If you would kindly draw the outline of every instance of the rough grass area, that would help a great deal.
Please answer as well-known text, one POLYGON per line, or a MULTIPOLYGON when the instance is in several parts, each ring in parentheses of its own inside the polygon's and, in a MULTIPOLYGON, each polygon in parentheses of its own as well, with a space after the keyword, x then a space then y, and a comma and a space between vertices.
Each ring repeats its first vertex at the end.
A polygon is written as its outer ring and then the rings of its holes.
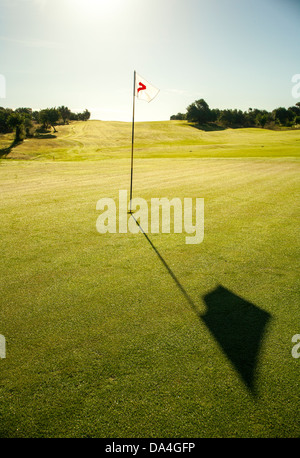
MULTIPOLYGON (((196 128, 184 121, 167 121, 163 122, 136 123, 135 132, 135 158, 153 158, 159 157, 174 158, 193 157, 197 158, 204 157, 292 157, 299 155, 300 145, 300 130, 292 130, 274 131, 256 128, 230 129, 211 131, 204 131, 196 128)), ((37 138, 26 139, 23 143, 12 149, 6 158, 22 159, 75 161, 73 160, 100 160, 110 158, 122 158, 127 156, 131 142, 131 124, 122 122, 87 121, 88 122, 73 122, 68 125, 56 127, 58 132, 41 135, 37 138)))
POLYGON ((299 437, 299 382, 300 360, 292 357, 292 336, 300 333, 298 216, 299 212, 299 132, 272 132, 253 129, 203 132, 179 122, 153 123, 137 125, 137 148, 134 173, 134 194, 149 201, 153 197, 205 197, 205 235, 202 244, 186 245, 185 234, 133 234, 98 234, 96 202, 102 197, 118 198, 119 190, 128 189, 130 178, 130 125, 123 123, 104 123, 91 121, 60 127, 56 139, 32 139, 14 149, 10 156, 23 155, 35 160, 0 160, 1 259, 0 333, 6 337, 6 358, 0 360, 0 436, 6 437, 299 437))

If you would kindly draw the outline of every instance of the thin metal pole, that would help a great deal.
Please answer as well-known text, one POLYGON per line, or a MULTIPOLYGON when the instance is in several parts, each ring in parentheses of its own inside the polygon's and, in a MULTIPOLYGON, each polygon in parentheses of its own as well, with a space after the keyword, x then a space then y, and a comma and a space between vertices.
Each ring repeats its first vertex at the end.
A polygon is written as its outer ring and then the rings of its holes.
POLYGON ((133 108, 132 127, 132 136, 131 155, 131 172, 130 191, 130 213, 132 213, 131 205, 132 195, 133 174, 133 161, 134 141, 134 125, 135 105, 135 87, 136 75, 136 71, 134 71, 134 75, 133 94, 133 108))

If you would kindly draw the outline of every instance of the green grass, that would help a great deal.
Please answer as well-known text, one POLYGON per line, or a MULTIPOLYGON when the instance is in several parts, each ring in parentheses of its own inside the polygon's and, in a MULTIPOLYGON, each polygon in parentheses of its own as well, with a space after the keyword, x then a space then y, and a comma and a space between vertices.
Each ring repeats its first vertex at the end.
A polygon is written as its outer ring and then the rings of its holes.
POLYGON ((299 333, 299 245, 298 241, 299 187, 299 149, 300 131, 273 132, 255 129, 203 132, 181 122, 143 123, 136 125, 136 154, 134 174, 134 194, 150 202, 151 197, 205 197, 205 234, 203 244, 185 245, 185 234, 149 234, 150 239, 194 304, 193 308, 143 234, 99 234, 96 230, 97 211, 96 204, 101 197, 118 197, 119 189, 128 189, 130 177, 130 124, 89 121, 60 127, 56 139, 31 139, 11 151, 9 158, 0 160, 1 255, 1 281, 0 333, 7 339, 6 359, 0 360, 0 436, 8 437, 299 437, 299 378, 300 360, 291 357, 292 335, 299 333), (207 310, 203 297, 220 285, 271 315, 262 343, 255 373, 256 393, 250 391, 201 318, 207 310), (22 155, 33 160, 18 160, 22 155))
MULTIPOLYGON (((136 123, 135 134, 135 158, 177 158, 192 157, 196 158, 209 157, 290 157, 299 156, 300 145, 299 130, 273 131, 255 128, 230 129, 207 132, 193 127, 185 121, 167 121, 163 122, 136 123)), ((27 139, 11 151, 7 158, 22 159, 73 161, 78 160, 101 160, 111 158, 122 158, 127 157, 131 142, 131 124, 122 122, 87 121, 89 122, 73 122, 68 125, 57 127, 58 133, 51 133, 56 138, 48 138, 49 134, 42 138, 27 139)))

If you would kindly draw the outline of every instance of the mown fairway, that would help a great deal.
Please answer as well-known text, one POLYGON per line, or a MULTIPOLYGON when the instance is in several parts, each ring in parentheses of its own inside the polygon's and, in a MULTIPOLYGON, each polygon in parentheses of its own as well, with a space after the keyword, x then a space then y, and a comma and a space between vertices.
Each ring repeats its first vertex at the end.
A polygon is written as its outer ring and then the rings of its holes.
MULTIPOLYGON (((243 157, 293 157, 299 155, 300 143, 299 131, 274 131, 259 129, 232 129, 212 131, 205 131, 192 127, 186 121, 166 121, 160 122, 136 123, 135 134, 135 158, 164 158, 243 157)), ((8 157, 17 159, 54 160, 63 161, 117 159, 130 157, 131 131, 131 123, 90 121, 63 126, 58 126, 58 133, 41 134, 41 138, 27 139, 20 145, 12 150, 8 157)), ((5 137, 0 143, 0 149, 5 141, 5 137)))
MULTIPOLYGON (((300 131, 273 132, 259 129, 245 129, 204 132, 180 122, 137 123, 134 178, 134 195, 149 200, 153 197, 203 197, 205 201, 205 232, 203 244, 185 245, 185 234, 148 234, 151 244, 143 234, 98 234, 96 202, 102 197, 118 198, 119 190, 129 189, 131 124, 90 121, 58 127, 57 138, 29 139, 0 161, 1 249, 1 287, 0 332, 6 339, 6 358, 0 360, 0 436, 8 437, 299 437, 300 360, 292 357, 292 336, 300 333, 299 292, 299 169, 300 131), (215 322, 223 341, 222 346, 205 321, 208 294, 212 291, 216 306, 215 322), (240 362, 229 358, 224 349, 238 331, 238 349, 231 349, 240 362), (267 316, 266 324, 257 342, 259 347, 255 358, 249 350, 254 348, 258 330, 267 316), (234 313, 237 295, 242 301, 241 312, 234 313), (252 304, 250 314, 245 303, 252 304)), ((10 139, 3 137, 1 145, 9 144, 10 139)))

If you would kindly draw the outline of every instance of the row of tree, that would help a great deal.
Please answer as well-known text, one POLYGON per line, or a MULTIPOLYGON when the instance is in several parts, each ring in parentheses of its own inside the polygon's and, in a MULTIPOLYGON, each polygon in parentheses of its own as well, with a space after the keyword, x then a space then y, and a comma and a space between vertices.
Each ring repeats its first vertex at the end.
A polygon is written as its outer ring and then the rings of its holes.
POLYGON ((275 109, 270 112, 266 110, 262 110, 249 108, 248 111, 244 111, 235 109, 210 109, 208 104, 204 99, 200 99, 189 105, 187 109, 186 113, 179 113, 170 117, 171 120, 186 120, 201 125, 209 123, 214 123, 224 127, 261 127, 274 128, 277 126, 281 126, 292 127, 300 124, 300 102, 297 102, 295 105, 288 108, 280 107, 275 109))
POLYGON ((13 109, 0 107, 0 133, 9 133, 15 131, 15 138, 14 142, 19 142, 28 137, 33 137, 37 131, 37 133, 44 131, 52 127, 55 132, 57 124, 66 124, 70 121, 74 120, 87 121, 90 117, 90 112, 86 109, 80 113, 73 113, 68 107, 63 106, 56 108, 48 108, 37 111, 34 111, 30 108, 18 108, 14 110, 13 109))

